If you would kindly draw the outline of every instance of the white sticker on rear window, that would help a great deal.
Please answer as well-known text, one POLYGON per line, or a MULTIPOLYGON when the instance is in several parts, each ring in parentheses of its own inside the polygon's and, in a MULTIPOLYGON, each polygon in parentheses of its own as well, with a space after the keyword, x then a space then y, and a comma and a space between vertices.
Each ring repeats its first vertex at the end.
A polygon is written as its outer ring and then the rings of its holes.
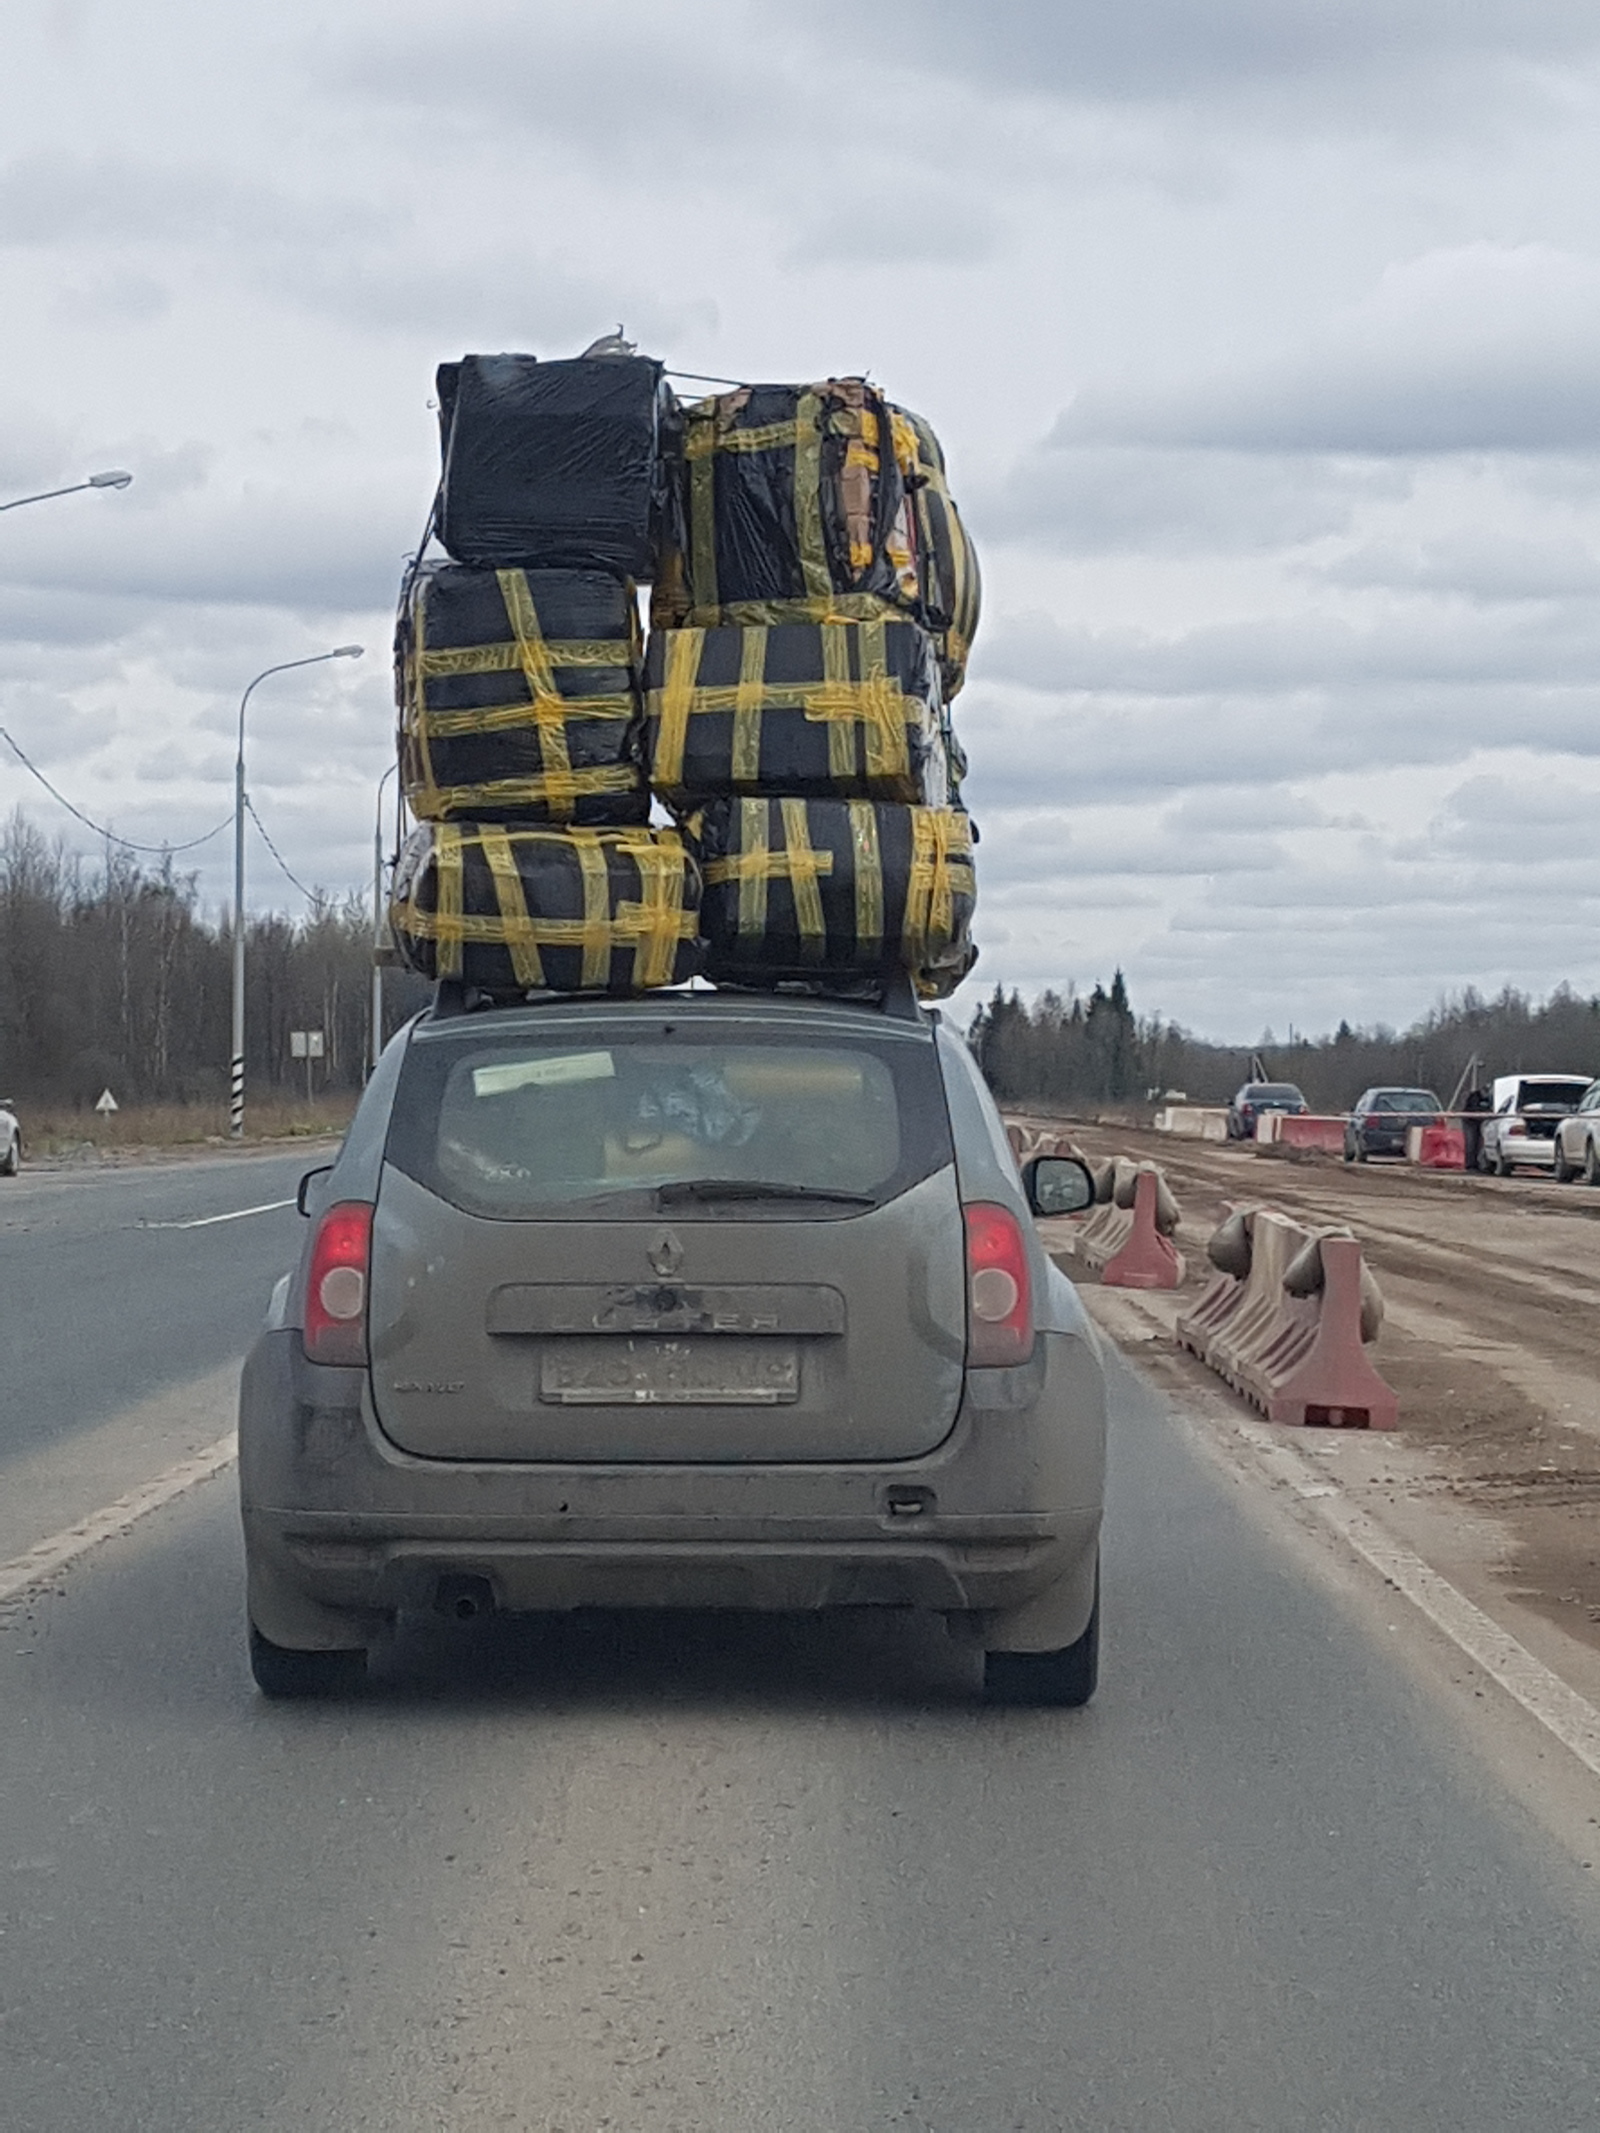
POLYGON ((545 1055, 531 1059, 506 1062, 474 1069, 472 1075, 473 1093, 480 1098, 501 1095, 526 1087, 544 1087, 614 1078, 615 1071, 612 1054, 607 1050, 577 1054, 553 1056, 545 1055))

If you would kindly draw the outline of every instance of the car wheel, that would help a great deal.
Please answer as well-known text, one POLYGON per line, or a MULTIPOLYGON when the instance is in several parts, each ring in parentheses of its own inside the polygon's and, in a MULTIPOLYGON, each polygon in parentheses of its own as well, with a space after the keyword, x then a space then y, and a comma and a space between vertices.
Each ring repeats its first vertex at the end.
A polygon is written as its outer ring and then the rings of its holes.
POLYGON ((1508 1157, 1501 1153, 1497 1153, 1493 1167, 1495 1175, 1501 1178, 1510 1178, 1513 1173, 1513 1163, 1508 1157))
POLYGON ((4 1156, 0 1158, 0 1176, 14 1177, 19 1173, 21 1162, 21 1146, 19 1136, 13 1135, 4 1156))
POLYGON ((1480 1143, 1477 1159, 1477 1167, 1480 1173, 1486 1175, 1493 1174, 1495 1169, 1495 1160, 1487 1145, 1480 1143))
POLYGON ((1347 1136, 1344 1144, 1343 1153, 1343 1159, 1347 1164, 1355 1162, 1355 1153, 1353 1145, 1347 1136))
POLYGON ((1084 1632, 1076 1642, 1059 1650, 1036 1653, 990 1652, 985 1654, 984 1687, 987 1700, 997 1703, 1076 1708, 1087 1704, 1095 1693, 1098 1677, 1100 1601, 1097 1579, 1095 1603, 1084 1632))
POLYGON ((1600 1151, 1592 1134, 1586 1141, 1585 1154, 1582 1174, 1586 1184, 1592 1186, 1600 1186, 1600 1151))
POLYGON ((270 1699, 297 1699, 339 1696, 358 1689, 366 1677, 366 1650, 294 1650, 271 1643, 251 1622, 249 1626, 249 1656, 252 1675, 260 1692, 270 1699))
POLYGON ((1578 1173, 1576 1167, 1568 1163, 1558 1135, 1553 1152, 1553 1175, 1556 1182, 1564 1184, 1571 1181, 1578 1173))

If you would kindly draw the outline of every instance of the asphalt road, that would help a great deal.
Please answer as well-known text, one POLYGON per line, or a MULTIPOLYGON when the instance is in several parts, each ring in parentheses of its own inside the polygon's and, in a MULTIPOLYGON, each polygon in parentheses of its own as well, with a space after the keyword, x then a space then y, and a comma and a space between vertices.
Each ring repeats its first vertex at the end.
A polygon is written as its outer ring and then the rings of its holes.
MULTIPOLYGON (((52 1594, 0 1615, 0 2125, 14 2133, 234 2133, 240 2128, 782 2133, 1592 2133, 1600 2117, 1600 1876, 1543 1833, 1399 1660, 1382 1611, 1338 1597, 1193 1449, 1169 1415, 1125 1372, 1119 1375, 1103 1694, 1087 1713, 987 1711, 939 1628, 886 1620, 800 1626, 740 1618, 409 1629, 365 1698, 341 1707, 266 1707, 243 1671, 241 1569, 229 1479, 211 1481, 75 1565, 52 1594)), ((205 1230, 213 1298, 233 1279, 257 1310, 277 1216, 205 1230)))
POLYGON ((0 1485, 7 1463, 240 1357, 263 1315, 272 1284, 298 1249, 301 1224, 292 1207, 239 1217, 237 1211, 291 1199, 304 1170, 328 1156, 311 1152, 228 1159, 102 1171, 29 1172, 0 1183, 0 1485))

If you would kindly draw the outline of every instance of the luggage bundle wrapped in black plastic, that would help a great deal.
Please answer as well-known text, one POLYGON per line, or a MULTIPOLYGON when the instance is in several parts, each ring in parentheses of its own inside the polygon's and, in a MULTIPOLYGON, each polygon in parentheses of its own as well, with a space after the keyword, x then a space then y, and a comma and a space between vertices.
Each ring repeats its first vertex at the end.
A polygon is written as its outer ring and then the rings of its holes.
POLYGON ((916 616, 919 598, 905 476, 895 452, 891 414, 883 395, 863 379, 834 379, 807 385, 752 385, 691 405, 683 415, 683 546, 661 556, 651 620, 658 627, 866 618, 894 609, 916 616))
POLYGON ((712 979, 758 987, 789 981, 849 985, 909 971, 923 995, 937 998, 953 990, 976 960, 969 933, 975 898, 970 820, 963 811, 860 801, 722 798, 692 814, 685 827, 705 878, 701 922, 706 939, 705 972, 712 979))
POLYGON ((934 648, 928 635, 909 619, 678 628, 651 632, 645 670, 646 752, 655 793, 677 810, 724 795, 866 798, 942 807, 950 797, 951 779, 934 648))
POLYGON ((414 571, 404 590, 396 640, 401 776, 407 803, 419 821, 458 818, 619 826, 646 822, 650 805, 640 746, 642 642, 634 584, 597 570, 486 569, 432 562, 414 571))
POLYGON ((700 969, 701 872, 680 834, 669 829, 602 830, 443 822, 417 828, 399 855, 392 891, 391 925, 409 966, 428 978, 455 979, 503 998, 537 989, 620 994, 683 983, 700 969))
POLYGON ((469 355, 437 372, 443 466, 438 513, 438 535, 450 556, 469 565, 604 568, 621 578, 646 579, 666 532, 662 513, 670 507, 677 403, 657 362, 624 353, 545 362, 528 355, 469 355))

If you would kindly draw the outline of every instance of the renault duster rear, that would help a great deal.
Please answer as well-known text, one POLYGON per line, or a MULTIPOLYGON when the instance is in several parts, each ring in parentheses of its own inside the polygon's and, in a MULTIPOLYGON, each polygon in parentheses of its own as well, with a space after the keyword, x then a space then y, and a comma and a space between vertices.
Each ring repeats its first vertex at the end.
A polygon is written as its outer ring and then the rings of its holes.
POLYGON ((1079 1703, 1093 1690, 1105 1415, 1100 1351, 1074 1292, 1043 1254, 999 1119, 963 1042, 921 1011, 689 992, 423 1015, 389 1045, 332 1171, 310 1181, 311 1223, 299 1270, 281 1284, 242 1381, 240 1453, 253 1666, 268 1693, 306 1693, 348 1682, 385 1626, 407 1610, 912 1607, 942 1612, 988 1650, 991 1681, 1015 1693, 1079 1703))

